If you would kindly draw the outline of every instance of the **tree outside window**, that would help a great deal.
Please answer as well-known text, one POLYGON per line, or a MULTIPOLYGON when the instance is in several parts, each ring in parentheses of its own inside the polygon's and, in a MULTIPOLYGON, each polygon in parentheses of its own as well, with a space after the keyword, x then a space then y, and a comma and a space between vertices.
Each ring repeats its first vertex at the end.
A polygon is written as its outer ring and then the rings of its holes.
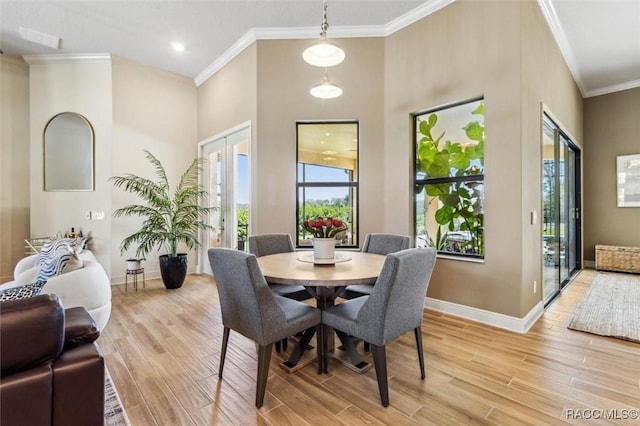
POLYGON ((417 247, 436 247, 440 253, 469 257, 484 258, 484 211, 483 207, 484 191, 484 98, 477 98, 472 100, 422 112, 414 115, 415 139, 415 234, 417 247))

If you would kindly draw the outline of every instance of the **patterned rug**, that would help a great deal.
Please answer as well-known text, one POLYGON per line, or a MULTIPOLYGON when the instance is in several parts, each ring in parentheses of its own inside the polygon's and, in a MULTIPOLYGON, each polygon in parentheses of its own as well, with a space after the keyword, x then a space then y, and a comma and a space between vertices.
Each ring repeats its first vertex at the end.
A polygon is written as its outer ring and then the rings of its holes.
POLYGON ((105 367, 105 393, 104 416, 104 426, 130 426, 130 422, 123 407, 108 370, 105 367))
POLYGON ((578 305, 568 328, 571 329, 640 343, 640 275, 617 273, 604 273, 600 272, 593 281, 578 305))

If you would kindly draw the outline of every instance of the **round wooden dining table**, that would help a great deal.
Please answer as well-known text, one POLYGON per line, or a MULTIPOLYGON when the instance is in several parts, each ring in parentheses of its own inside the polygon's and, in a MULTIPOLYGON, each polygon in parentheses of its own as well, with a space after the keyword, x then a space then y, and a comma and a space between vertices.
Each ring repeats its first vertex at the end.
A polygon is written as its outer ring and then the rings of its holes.
MULTIPOLYGON (((314 261, 312 251, 297 251, 264 256, 256 258, 267 283, 278 284, 304 286, 315 299, 317 307, 322 310, 334 305, 336 299, 345 287, 349 285, 374 284, 382 268, 386 257, 382 255, 352 251, 336 251, 335 264, 331 261, 321 260, 314 261)), ((334 356, 334 358, 356 371, 361 372, 365 371, 370 367, 368 363, 364 362, 351 343, 342 341, 346 356, 334 356)), ((282 364, 286 371, 294 371, 300 357, 306 348, 296 348, 287 361, 282 364)), ((333 338, 329 338, 329 347, 323 348, 318 345, 319 352, 325 351, 335 355, 333 338)), ((321 366, 320 369, 326 372, 328 366, 321 366)))
MULTIPOLYGON (((351 251, 340 251, 336 253, 335 263, 314 263, 311 251, 297 251, 264 256, 257 258, 258 262, 263 274, 268 282, 278 284, 301 285, 308 287, 334 288, 360 284, 374 284, 385 260, 385 256, 376 254, 351 251)), ((319 262, 328 262, 323 260, 319 262)))

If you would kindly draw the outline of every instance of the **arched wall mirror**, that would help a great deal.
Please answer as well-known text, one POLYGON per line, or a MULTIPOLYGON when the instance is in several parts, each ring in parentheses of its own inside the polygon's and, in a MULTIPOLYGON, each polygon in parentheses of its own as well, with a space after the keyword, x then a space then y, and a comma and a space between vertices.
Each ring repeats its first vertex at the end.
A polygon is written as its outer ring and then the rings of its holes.
POLYGON ((63 112, 52 117, 46 125, 44 131, 44 191, 94 191, 94 131, 89 121, 83 116, 77 113, 69 112, 63 112))

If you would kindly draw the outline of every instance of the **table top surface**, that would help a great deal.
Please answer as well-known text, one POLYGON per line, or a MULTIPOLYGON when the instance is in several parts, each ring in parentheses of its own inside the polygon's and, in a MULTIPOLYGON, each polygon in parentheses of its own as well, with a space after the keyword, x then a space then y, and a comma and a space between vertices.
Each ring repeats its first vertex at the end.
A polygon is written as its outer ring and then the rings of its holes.
POLYGON ((310 251, 299 251, 263 256, 256 259, 267 281, 276 284, 330 287, 338 287, 347 285, 368 284, 374 284, 384 264, 386 256, 376 254, 347 251, 339 251, 341 255, 351 256, 350 260, 333 264, 316 264, 302 261, 298 258, 309 255, 310 251))

